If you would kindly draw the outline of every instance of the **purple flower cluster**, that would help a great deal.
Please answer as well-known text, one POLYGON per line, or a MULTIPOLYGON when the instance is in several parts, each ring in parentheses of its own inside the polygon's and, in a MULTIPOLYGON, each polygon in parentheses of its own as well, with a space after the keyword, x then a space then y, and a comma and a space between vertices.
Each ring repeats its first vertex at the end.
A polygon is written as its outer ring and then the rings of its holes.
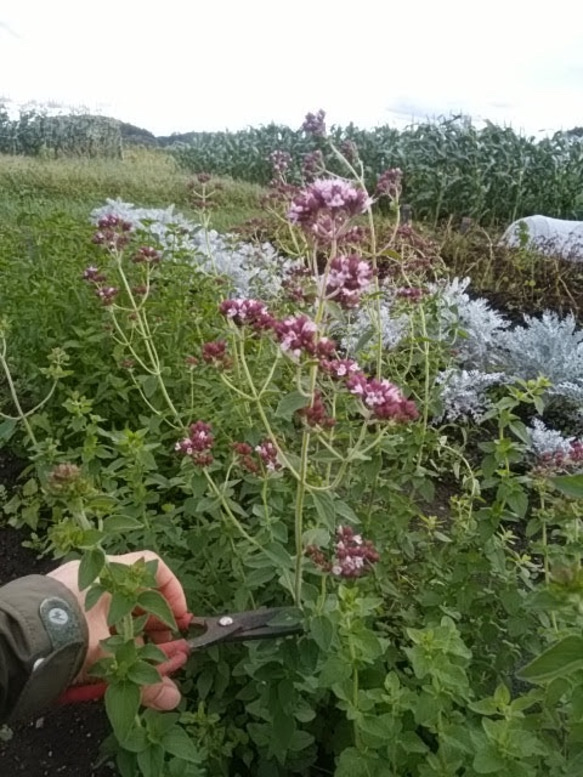
POLYGON ((365 190, 355 188, 349 183, 339 179, 318 179, 299 192, 292 200, 288 213, 288 218, 291 223, 299 226, 316 239, 323 242, 329 242, 341 236, 346 231, 349 219, 365 212, 372 202, 365 190))
POLYGON ((360 372, 360 368, 357 362, 351 359, 336 359, 330 360, 322 359, 320 362, 321 369, 332 377, 340 380, 343 379, 348 379, 350 376, 360 372))
POLYGON ((210 465, 214 459, 210 451, 214 444, 214 438, 211 431, 211 426, 199 420, 189 427, 189 436, 179 441, 175 445, 175 451, 187 456, 191 457, 194 463, 202 467, 210 465))
POLYGON ((142 263, 145 264, 158 264, 161 260, 161 255, 159 251, 152 247, 148 246, 141 246, 132 258, 132 262, 138 264, 142 263))
POLYGON ((326 125, 325 120, 326 114, 324 110, 320 109, 316 114, 310 112, 306 114, 304 121, 300 129, 307 134, 310 134, 319 137, 324 137, 326 134, 326 125))
POLYGON ((303 158, 302 169, 303 178, 308 182, 312 182, 325 171, 325 163, 323 155, 319 149, 313 152, 305 154, 303 158))
POLYGON ((333 354, 336 349, 336 344, 328 338, 317 338, 317 326, 309 317, 303 315, 292 316, 275 323, 273 330, 283 352, 297 358, 303 353, 314 356, 325 358, 333 354))
POLYGON ((400 197, 402 189, 402 180, 403 174, 400 168, 390 168, 383 172, 377 181, 376 194, 378 197, 385 196, 393 200, 398 200, 400 197))
POLYGON ((86 268, 83 273, 82 278, 93 285, 96 296, 101 300, 104 306, 108 306, 112 305, 116 297, 119 293, 119 288, 112 286, 106 286, 107 280, 105 275, 100 272, 98 268, 92 265, 86 268))
POLYGON ((323 401, 321 391, 315 390, 310 406, 298 410, 297 413, 300 417, 304 418, 308 426, 316 428, 329 429, 335 426, 336 420, 329 415, 323 401))
POLYGON ((362 403, 371 413, 374 418, 381 420, 409 421, 418 419, 418 412, 414 402, 405 398, 397 386, 386 379, 367 378, 361 371, 350 376, 345 383, 349 392, 361 399, 362 403))
POLYGON ((288 152, 279 150, 275 150, 270 153, 269 158, 272 168, 273 179, 272 183, 276 183, 282 181, 286 172, 291 164, 292 158, 288 152))
POLYGON ((104 306, 108 306, 112 305, 116 297, 119 293, 119 289, 117 287, 105 286, 101 286, 95 289, 96 294, 101 300, 104 306))
POLYGON ((361 296, 369 288, 373 278, 373 270, 369 262, 363 260, 360 256, 352 254, 347 256, 341 255, 334 258, 331 262, 326 284, 326 295, 344 308, 354 308, 359 304, 361 296))
POLYGON ((275 318, 269 313, 265 305, 257 300, 236 298, 224 300, 219 307, 220 312, 227 318, 231 320, 238 326, 249 326, 255 330, 259 331, 273 328, 276 322, 275 318))
POLYGON ((426 290, 422 288, 418 287, 404 287, 396 289, 395 294, 396 297, 409 300, 413 302, 417 302, 426 294, 426 290))
POLYGON ((583 441, 576 439, 570 442, 568 450, 542 453, 539 458, 539 466, 535 469, 544 474, 550 474, 558 472, 570 472, 580 468, 583 461, 583 441))
POLYGON ((355 534, 352 527, 341 527, 337 528, 335 550, 335 562, 332 567, 331 571, 334 575, 346 578, 358 578, 371 569, 372 565, 380 561, 380 556, 371 541, 363 541, 361 534, 355 534))
POLYGON ((350 579, 359 578, 371 570, 373 565, 380 560, 380 555, 371 541, 365 541, 360 534, 355 534, 353 528, 340 526, 336 532, 336 539, 332 561, 328 560, 324 552, 316 546, 308 546, 305 551, 306 555, 319 567, 324 571, 339 577, 350 579))
POLYGON ((274 472, 283 468, 278 460, 276 447, 271 440, 266 439, 258 445, 254 449, 268 472, 274 472))
POLYGON ((212 364, 217 367, 221 367, 226 368, 230 367, 232 363, 230 358, 228 357, 226 349, 226 342, 223 340, 217 340, 204 343, 201 350, 202 360, 208 364, 212 364))
POLYGON ((132 224, 120 218, 113 215, 109 215, 99 220, 97 224, 98 230, 93 237, 92 242, 105 247, 109 250, 117 250, 122 248, 130 242, 130 233, 133 229, 132 224))
POLYGON ((278 459, 277 449, 271 440, 265 439, 254 448, 246 442, 236 442, 232 443, 231 447, 241 468, 255 475, 260 475, 262 468, 264 473, 272 473, 281 470, 282 466, 278 459))
POLYGON ((351 164, 357 161, 359 157, 358 148, 354 141, 348 139, 343 141, 340 146, 340 151, 351 164))
POLYGON ((245 470, 256 475, 260 473, 260 466, 254 458, 253 455, 253 448, 248 443, 242 442, 233 442, 231 447, 236 456, 241 467, 245 470))

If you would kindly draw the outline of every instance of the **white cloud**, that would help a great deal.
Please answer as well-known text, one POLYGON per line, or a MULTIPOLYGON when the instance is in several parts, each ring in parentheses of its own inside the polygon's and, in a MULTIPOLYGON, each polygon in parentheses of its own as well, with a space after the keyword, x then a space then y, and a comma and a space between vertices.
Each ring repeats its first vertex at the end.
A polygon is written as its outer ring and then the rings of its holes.
POLYGON ((524 0, 493 0, 481 7, 458 0, 418 0, 416 5, 365 0, 349 7, 330 0, 295 0, 284 4, 266 0, 217 0, 213 3, 194 3, 189 0, 167 0, 153 12, 136 0, 103 0, 89 7, 75 0, 4 0, 1 16, 0 59, 4 93, 18 101, 50 99, 70 104, 101 105, 105 111, 159 133, 197 129, 235 128, 274 121, 299 126, 306 111, 324 107, 333 123, 368 126, 460 111, 534 131, 583 124, 578 108, 583 102, 583 33, 574 21, 581 16, 577 0, 557 0, 542 14, 524 0), (8 35, 6 27, 20 36, 8 35))

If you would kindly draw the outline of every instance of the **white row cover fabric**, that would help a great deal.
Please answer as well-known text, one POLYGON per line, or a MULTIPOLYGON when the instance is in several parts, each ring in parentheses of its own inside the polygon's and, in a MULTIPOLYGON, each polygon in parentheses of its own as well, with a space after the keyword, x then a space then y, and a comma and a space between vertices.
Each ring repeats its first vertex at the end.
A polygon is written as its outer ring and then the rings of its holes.
POLYGON ((519 247, 521 243, 521 232, 525 224, 528 231, 527 246, 536 250, 545 255, 558 257, 575 262, 583 262, 583 222, 556 219, 540 215, 534 215, 516 221, 508 227, 501 240, 502 243, 511 247, 519 247))

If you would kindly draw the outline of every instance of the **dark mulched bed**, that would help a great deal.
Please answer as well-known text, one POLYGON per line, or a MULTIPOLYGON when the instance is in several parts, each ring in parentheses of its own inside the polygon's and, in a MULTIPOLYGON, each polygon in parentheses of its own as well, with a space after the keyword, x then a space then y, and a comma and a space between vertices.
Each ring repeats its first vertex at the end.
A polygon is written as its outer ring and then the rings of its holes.
MULTIPOLYGON (((108 723, 101 703, 87 704, 55 708, 41 718, 14 728, 12 740, 5 743, 0 741, 0 776, 7 777, 22 775, 29 777, 111 777, 113 771, 107 766, 92 768, 97 759, 99 746, 108 732, 108 723)), ((21 546, 26 536, 8 527, 0 526, 0 585, 20 576, 31 574, 44 574, 56 565, 48 559, 38 559, 34 552, 21 546)), ((17 477, 19 469, 17 462, 3 458, 0 450, 0 482, 8 486, 17 477)))

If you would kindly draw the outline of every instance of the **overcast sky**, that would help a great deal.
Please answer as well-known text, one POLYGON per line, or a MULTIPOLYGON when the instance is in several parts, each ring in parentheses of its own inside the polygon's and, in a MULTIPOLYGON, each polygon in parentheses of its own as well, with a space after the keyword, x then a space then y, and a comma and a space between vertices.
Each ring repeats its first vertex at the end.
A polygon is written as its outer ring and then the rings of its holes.
POLYGON ((538 7, 529 0, 357 0, 164 0, 151 5, 141 0, 2 0, 0 4, 0 96, 20 103, 32 100, 86 106, 165 135, 175 131, 233 129, 275 122, 299 127, 306 112, 324 108, 331 123, 344 125, 351 121, 363 128, 388 123, 392 125, 458 111, 534 133, 583 126, 583 3, 579 0, 558 0, 538 7))

